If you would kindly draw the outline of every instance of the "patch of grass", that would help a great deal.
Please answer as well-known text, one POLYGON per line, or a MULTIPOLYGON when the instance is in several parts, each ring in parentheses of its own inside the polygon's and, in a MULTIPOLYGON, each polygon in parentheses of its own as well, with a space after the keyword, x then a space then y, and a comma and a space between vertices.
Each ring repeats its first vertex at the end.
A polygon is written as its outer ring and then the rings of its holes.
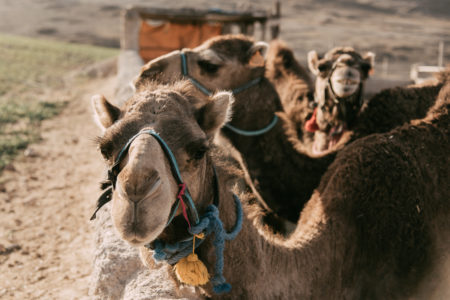
POLYGON ((118 51, 114 49, 84 45, 66 43, 47 40, 43 40, 0 34, 0 96, 12 90, 17 90, 21 92, 25 90, 44 86, 53 88, 62 86, 62 77, 70 71, 116 55, 118 51))
POLYGON ((118 50, 92 46, 66 43, 0 34, 0 171, 9 163, 19 151, 24 149, 31 143, 40 139, 39 126, 41 121, 57 115, 67 103, 44 95, 52 94, 49 90, 54 91, 64 87, 64 76, 70 72, 75 70, 118 54, 118 50))

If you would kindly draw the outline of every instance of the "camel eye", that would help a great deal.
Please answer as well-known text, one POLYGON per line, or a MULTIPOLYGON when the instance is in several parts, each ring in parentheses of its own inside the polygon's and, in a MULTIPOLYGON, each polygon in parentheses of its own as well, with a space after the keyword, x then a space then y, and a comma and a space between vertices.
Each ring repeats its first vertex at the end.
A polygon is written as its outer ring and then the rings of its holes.
POLYGON ((209 147, 206 141, 202 140, 200 141, 193 142, 187 145, 186 149, 187 153, 191 159, 195 160, 199 160, 203 158, 205 154, 209 149, 209 147))
POLYGON ((217 72, 220 67, 220 65, 217 65, 205 60, 201 60, 197 62, 200 68, 208 73, 210 73, 212 74, 217 72))
POLYGON ((199 160, 203 158, 205 154, 208 151, 208 147, 206 146, 202 146, 201 148, 197 149, 197 151, 193 154, 193 158, 197 160, 199 160))

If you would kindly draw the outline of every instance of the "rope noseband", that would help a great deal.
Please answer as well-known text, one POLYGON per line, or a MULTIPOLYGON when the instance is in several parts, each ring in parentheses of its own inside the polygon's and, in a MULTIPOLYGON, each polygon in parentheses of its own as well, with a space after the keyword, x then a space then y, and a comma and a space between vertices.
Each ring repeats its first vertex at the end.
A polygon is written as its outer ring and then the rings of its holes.
MULTIPOLYGON (((278 118, 275 114, 272 120, 266 127, 258 130, 249 131, 240 129, 235 127, 228 123, 223 126, 229 129, 235 133, 245 136, 257 136, 265 134, 269 131, 275 126, 278 121, 278 118)), ((209 90, 203 85, 189 74, 187 66, 187 61, 186 54, 182 51, 180 55, 181 57, 181 63, 182 75, 189 79, 201 92, 208 96, 213 95, 213 92, 209 90)), ((262 79, 260 76, 232 90, 233 96, 243 91, 260 83, 262 79)))

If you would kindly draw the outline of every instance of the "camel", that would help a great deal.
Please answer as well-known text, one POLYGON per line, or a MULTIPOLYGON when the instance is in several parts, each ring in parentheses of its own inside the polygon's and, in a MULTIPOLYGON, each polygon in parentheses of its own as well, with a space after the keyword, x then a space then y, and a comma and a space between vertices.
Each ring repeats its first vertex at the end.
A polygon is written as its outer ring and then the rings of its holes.
POLYGON ((241 230, 233 240, 227 241, 223 251, 222 279, 231 285, 224 294, 215 294, 218 256, 214 237, 208 234, 195 251, 210 273, 214 271, 213 281, 201 286, 199 291, 214 299, 429 299, 438 292, 448 292, 443 264, 450 259, 450 191, 446 185, 449 179, 450 116, 450 86, 448 86, 426 118, 384 134, 376 134, 359 139, 341 151, 326 173, 302 212, 295 231, 287 238, 275 235, 264 227, 259 206, 253 206, 255 196, 245 186, 244 176, 238 165, 215 140, 220 129, 230 118, 232 95, 226 92, 215 93, 207 102, 196 98, 193 86, 185 82, 162 86, 149 82, 147 88, 141 88, 120 110, 101 96, 93 97, 94 110, 104 134, 98 140, 99 147, 110 168, 112 191, 112 218, 118 234, 134 247, 152 247, 159 243, 172 244, 192 236, 188 228, 194 228, 210 217, 211 210, 216 211, 227 231, 241 224, 241 230), (193 198, 187 214, 185 208, 172 209, 186 189, 193 198), (185 183, 180 185, 174 170, 178 170, 185 183), (436 286, 447 288, 447 291, 436 291, 436 286), (198 214, 200 222, 195 221, 194 209, 198 214))
POLYGON ((314 133, 309 132, 304 129, 306 121, 312 117, 315 105, 314 98, 314 85, 311 77, 305 67, 298 63, 291 48, 288 47, 286 43, 280 40, 273 40, 270 44, 266 59, 266 76, 275 88, 280 98, 283 108, 286 113, 288 118, 292 121, 296 128, 299 140, 302 141, 306 149, 310 149, 314 138, 314 133))
POLYGON ((314 133, 314 141, 312 149, 313 153, 320 153, 332 147, 337 143, 344 132, 352 127, 359 114, 364 103, 364 87, 368 78, 374 67, 375 59, 375 54, 371 52, 361 55, 351 47, 335 47, 326 53, 323 58, 319 58, 317 52, 313 50, 308 53, 308 65, 311 72, 316 75, 315 86, 314 99, 316 107, 312 117, 314 122, 307 122, 306 130, 314 133))
MULTIPOLYGON (((403 88, 391 90, 375 95, 364 113, 368 116, 360 118, 361 122, 355 130, 344 133, 337 145, 320 155, 312 155, 303 140, 299 140, 295 125, 285 113, 277 93, 270 81, 264 78, 264 57, 267 52, 267 44, 263 43, 241 35, 227 35, 211 39, 195 49, 185 49, 181 52, 175 51, 147 63, 143 68, 135 83, 137 91, 149 81, 156 80, 164 83, 176 81, 184 77, 181 62, 181 53, 185 56, 188 76, 201 84, 208 91, 236 89, 256 79, 261 78, 259 82, 235 94, 234 115, 230 124, 237 128, 249 130, 264 128, 272 121, 275 114, 279 117, 278 123, 266 133, 256 136, 243 136, 227 128, 222 128, 222 133, 242 155, 244 162, 257 189, 267 204, 280 216, 292 222, 296 222, 302 208, 320 181, 321 177, 334 159, 336 152, 352 140, 374 132, 386 132, 415 118, 423 118, 435 99, 443 83, 429 88, 407 90, 403 88), (377 120, 383 120, 383 126, 377 127, 377 120), (390 108, 393 113, 386 113, 390 108), (388 114, 391 118, 385 119, 388 114), (386 98, 386 92, 390 97, 386 98)), ((198 88, 196 94, 204 95, 198 88)), ((285 65, 277 65, 280 69, 285 65)))
MULTIPOLYGON (((241 35, 226 35, 211 39, 195 49, 183 49, 183 52, 175 51, 147 63, 134 83, 138 91, 146 87, 146 83, 154 80, 164 83, 174 82, 184 77, 181 62, 181 54, 184 53, 189 77, 199 82, 209 91, 222 90, 231 90, 241 87, 251 81, 260 78, 258 83, 238 93, 234 93, 235 98, 233 118, 229 124, 236 128, 247 130, 255 130, 266 127, 276 115, 280 118, 276 125, 265 133, 257 136, 243 136, 226 127, 222 129, 222 133, 241 154, 250 175, 257 189, 270 208, 280 216, 292 222, 296 222, 303 205, 310 197, 320 178, 334 158, 335 153, 319 158, 314 158, 309 156, 306 149, 299 150, 293 146, 289 136, 285 132, 285 128, 290 121, 283 117, 283 108, 277 93, 272 84, 265 77, 264 58, 266 54, 268 45, 263 42, 256 42, 251 38, 241 35), (304 171, 309 176, 301 176, 304 171)), ((198 88, 195 92, 200 98, 204 93, 198 88)))

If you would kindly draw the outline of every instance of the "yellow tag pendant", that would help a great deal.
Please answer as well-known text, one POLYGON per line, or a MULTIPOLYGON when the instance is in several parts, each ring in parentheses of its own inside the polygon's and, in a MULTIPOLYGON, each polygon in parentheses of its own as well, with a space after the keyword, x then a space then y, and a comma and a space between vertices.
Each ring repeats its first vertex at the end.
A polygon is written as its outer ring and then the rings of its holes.
POLYGON ((209 280, 209 276, 208 271, 206 267, 203 262, 199 260, 197 255, 194 253, 192 253, 186 257, 179 260, 175 267, 175 272, 180 282, 194 286, 202 285, 206 284, 209 280))

